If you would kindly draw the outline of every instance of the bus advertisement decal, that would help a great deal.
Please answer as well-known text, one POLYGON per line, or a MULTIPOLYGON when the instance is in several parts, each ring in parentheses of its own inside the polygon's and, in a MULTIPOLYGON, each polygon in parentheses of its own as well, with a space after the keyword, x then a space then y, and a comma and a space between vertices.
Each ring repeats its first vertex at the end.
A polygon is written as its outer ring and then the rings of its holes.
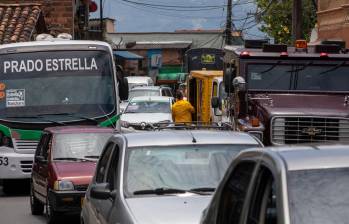
POLYGON ((24 107, 25 105, 25 89, 10 89, 6 90, 6 107, 24 107))

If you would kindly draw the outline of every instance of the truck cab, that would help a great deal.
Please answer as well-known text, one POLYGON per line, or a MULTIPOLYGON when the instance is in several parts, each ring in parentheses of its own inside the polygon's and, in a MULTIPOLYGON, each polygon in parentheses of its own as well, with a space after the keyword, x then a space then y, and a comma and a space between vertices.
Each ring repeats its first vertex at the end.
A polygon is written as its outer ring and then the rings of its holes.
POLYGON ((245 46, 225 46, 224 79, 225 88, 229 94, 229 101, 228 112, 234 121, 237 129, 252 132, 267 145, 275 145, 323 142, 349 142, 349 61, 348 49, 344 49, 345 43, 341 42, 327 42, 317 45, 308 46, 305 41, 297 41, 295 48, 280 44, 270 44, 265 41, 254 41, 245 41, 245 46))

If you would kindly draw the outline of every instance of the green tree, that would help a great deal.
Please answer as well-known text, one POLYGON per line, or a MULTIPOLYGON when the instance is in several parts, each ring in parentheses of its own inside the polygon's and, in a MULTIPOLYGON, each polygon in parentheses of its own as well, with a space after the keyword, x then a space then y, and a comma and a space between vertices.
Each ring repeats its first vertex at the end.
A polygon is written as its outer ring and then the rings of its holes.
MULTIPOLYGON (((257 17, 260 22, 262 22, 262 26, 260 28, 261 31, 266 33, 270 36, 274 38, 276 43, 292 44, 292 12, 293 0, 256 0, 256 3, 259 10, 257 17)), ((303 0, 302 2, 303 16, 302 20, 303 22, 302 27, 304 40, 305 39, 309 41, 312 28, 313 28, 316 22, 316 9, 314 5, 314 0, 303 0)))

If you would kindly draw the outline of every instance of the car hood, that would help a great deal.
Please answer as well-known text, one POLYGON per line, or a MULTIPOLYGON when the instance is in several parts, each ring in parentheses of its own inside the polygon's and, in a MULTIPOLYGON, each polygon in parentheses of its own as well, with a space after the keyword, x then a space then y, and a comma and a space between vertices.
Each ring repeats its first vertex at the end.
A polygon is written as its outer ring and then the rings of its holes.
POLYGON ((169 113, 125 113, 127 114, 122 114, 121 119, 123 121, 125 121, 129 123, 143 123, 141 122, 150 123, 155 123, 163 121, 172 121, 172 115, 169 113))
POLYGON ((349 105, 345 105, 345 95, 318 95, 296 94, 269 94, 267 95, 254 95, 253 98, 256 98, 255 102, 258 106, 263 108, 270 116, 285 116, 289 115, 302 116, 316 116, 339 117, 349 117, 349 105))
POLYGON ((57 176, 57 179, 63 179, 72 181, 75 185, 89 184, 94 174, 96 166, 96 162, 68 162, 61 161, 57 162, 54 162, 53 165, 55 172, 57 176))
POLYGON ((199 223, 202 212, 206 208, 209 203, 211 196, 186 196, 183 195, 179 196, 163 196, 140 198, 130 198, 125 200, 133 216, 136 220, 136 224, 195 224, 199 223))

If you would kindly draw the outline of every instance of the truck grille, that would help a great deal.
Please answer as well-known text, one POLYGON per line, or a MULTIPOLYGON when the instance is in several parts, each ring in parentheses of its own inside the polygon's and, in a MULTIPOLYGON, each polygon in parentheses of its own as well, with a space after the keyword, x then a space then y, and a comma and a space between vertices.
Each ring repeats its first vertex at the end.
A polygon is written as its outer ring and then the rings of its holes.
POLYGON ((20 140, 12 138, 13 144, 16 151, 16 152, 20 153, 24 153, 33 154, 35 151, 37 147, 38 143, 38 141, 34 140, 20 140))
POLYGON ((31 173, 32 169, 33 161, 29 161, 30 160, 26 161, 20 161, 20 166, 23 173, 31 173))
POLYGON ((271 120, 271 140, 273 144, 297 144, 301 143, 324 142, 349 142, 349 119, 330 118, 318 117, 278 117, 271 120))

